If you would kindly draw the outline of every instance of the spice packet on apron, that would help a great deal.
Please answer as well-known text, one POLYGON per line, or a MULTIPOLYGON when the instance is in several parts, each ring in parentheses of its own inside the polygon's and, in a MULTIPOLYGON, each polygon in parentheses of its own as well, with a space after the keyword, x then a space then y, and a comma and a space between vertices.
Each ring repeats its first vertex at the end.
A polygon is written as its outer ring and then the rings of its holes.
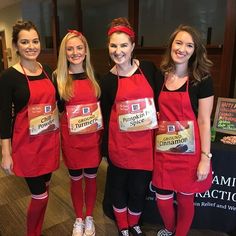
POLYGON ((161 152, 177 154, 195 154, 195 143, 194 126, 194 122, 192 121, 159 121, 159 126, 156 135, 156 151, 161 152))
POLYGON ((29 130, 29 134, 32 136, 43 134, 50 132, 55 131, 59 129, 59 125, 58 110, 56 104, 36 104, 28 106, 28 110, 29 130))
POLYGON ((142 98, 144 99, 131 100, 119 102, 116 103, 116 107, 118 118, 118 123, 120 131, 125 132, 129 132, 140 131, 149 130, 157 128, 157 118, 156 111, 154 103, 153 98, 142 98))
POLYGON ((84 134, 97 132, 99 130, 103 129, 103 121, 101 112, 100 103, 98 102, 96 103, 85 104, 77 105, 70 105, 66 106, 67 117, 68 121, 68 126, 69 132, 71 135, 76 134, 84 134))

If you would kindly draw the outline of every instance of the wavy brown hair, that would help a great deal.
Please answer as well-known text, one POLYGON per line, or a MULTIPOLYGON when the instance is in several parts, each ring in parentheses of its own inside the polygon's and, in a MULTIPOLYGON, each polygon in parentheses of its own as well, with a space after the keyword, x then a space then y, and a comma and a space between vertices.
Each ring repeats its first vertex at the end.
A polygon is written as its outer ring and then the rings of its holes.
POLYGON ((190 80, 195 84, 196 84, 207 77, 210 73, 210 68, 213 64, 208 58, 206 49, 201 36, 199 32, 197 30, 190 26, 186 25, 180 25, 172 34, 169 39, 167 46, 166 51, 163 57, 160 67, 163 73, 166 74, 170 73, 175 71, 175 64, 171 56, 171 50, 173 42, 176 36, 179 32, 184 31, 191 35, 192 38, 194 43, 194 52, 190 59, 189 58, 188 67, 188 71, 190 80))

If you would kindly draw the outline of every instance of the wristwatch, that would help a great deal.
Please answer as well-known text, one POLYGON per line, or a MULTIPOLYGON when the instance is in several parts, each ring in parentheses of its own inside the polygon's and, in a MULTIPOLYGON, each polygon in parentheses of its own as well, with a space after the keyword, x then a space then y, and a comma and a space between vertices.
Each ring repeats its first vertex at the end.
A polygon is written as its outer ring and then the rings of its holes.
POLYGON ((210 159, 212 158, 212 153, 208 152, 210 153, 207 153, 203 151, 200 152, 210 159))

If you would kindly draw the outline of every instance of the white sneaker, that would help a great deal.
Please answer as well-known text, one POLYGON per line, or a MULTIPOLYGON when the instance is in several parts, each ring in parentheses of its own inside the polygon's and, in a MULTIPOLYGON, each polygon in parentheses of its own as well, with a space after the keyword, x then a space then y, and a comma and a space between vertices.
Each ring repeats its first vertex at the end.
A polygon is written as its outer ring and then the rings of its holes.
POLYGON ((76 218, 76 220, 73 226, 73 231, 72 236, 83 236, 84 230, 84 223, 82 219, 83 218, 76 218))
POLYGON ((175 234, 171 232, 166 229, 162 229, 158 231, 157 236, 171 236, 175 234))
POLYGON ((95 236, 95 228, 94 221, 92 216, 87 216, 85 219, 85 228, 83 236, 95 236))

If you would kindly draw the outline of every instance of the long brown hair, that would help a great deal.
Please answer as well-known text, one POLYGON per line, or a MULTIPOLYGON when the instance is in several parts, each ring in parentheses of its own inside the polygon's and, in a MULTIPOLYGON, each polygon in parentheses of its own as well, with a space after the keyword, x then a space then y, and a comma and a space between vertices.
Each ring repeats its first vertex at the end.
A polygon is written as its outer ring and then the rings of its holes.
POLYGON ((166 51, 160 66, 161 69, 164 74, 169 73, 175 71, 175 64, 173 60, 172 61, 171 52, 172 44, 176 36, 179 32, 184 31, 190 34, 193 40, 195 49, 193 54, 189 60, 188 65, 188 69, 190 80, 195 84, 196 84, 205 78, 210 74, 210 68, 213 64, 207 57, 207 52, 204 44, 199 32, 197 30, 190 26, 186 25, 180 25, 171 35, 168 42, 166 51))

